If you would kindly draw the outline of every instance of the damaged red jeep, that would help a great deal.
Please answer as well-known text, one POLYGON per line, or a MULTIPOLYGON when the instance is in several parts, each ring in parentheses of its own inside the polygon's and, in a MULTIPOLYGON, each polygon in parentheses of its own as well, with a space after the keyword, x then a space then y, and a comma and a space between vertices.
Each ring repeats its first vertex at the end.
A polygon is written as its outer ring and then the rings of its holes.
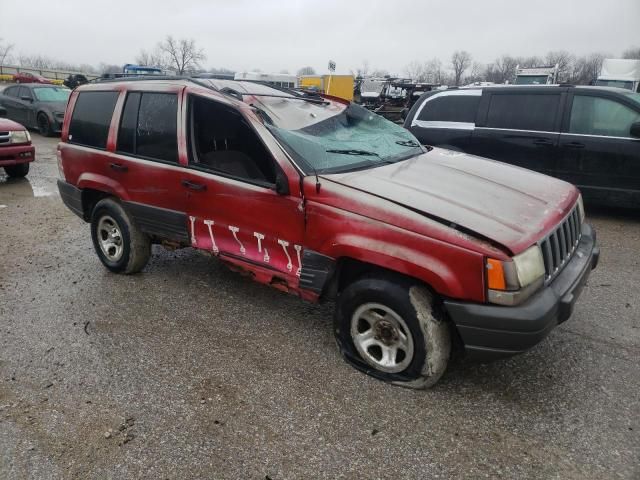
POLYGON ((443 375, 455 344, 468 356, 483 361, 523 352, 540 342, 555 326, 569 318, 575 302, 599 256, 594 230, 586 223, 580 194, 571 184, 524 169, 460 153, 421 146, 411 133, 359 106, 333 98, 302 94, 256 83, 221 80, 162 79, 106 82, 82 86, 72 92, 57 153, 61 175, 58 185, 64 204, 90 224, 94 247, 102 263, 113 272, 132 274, 144 268, 154 243, 205 250, 236 269, 250 272, 254 279, 309 300, 335 299, 335 333, 341 353, 355 367, 379 379, 413 388, 430 387, 443 375))

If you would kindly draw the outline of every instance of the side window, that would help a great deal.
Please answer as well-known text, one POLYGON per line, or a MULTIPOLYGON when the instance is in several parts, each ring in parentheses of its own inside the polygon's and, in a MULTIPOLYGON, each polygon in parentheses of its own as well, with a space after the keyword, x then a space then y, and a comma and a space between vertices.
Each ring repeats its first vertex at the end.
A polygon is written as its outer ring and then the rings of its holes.
POLYGON ((5 88, 4 95, 11 97, 15 97, 14 98, 18 96, 18 92, 20 87, 10 87, 6 89, 5 88))
POLYGON ((178 163, 177 134, 177 95, 172 93, 132 92, 127 95, 122 115, 118 136, 117 151, 132 154, 152 159, 175 163, 178 163))
POLYGON ((194 96, 190 98, 189 119, 190 157, 190 165, 251 182, 274 184, 276 172, 273 158, 264 146, 255 132, 240 113, 234 109, 203 98, 194 96))
POLYGON ((640 121, 640 113, 616 101, 604 98, 582 95, 574 95, 571 113, 569 129, 570 133, 610 136, 629 137, 631 124, 640 121))
POLYGON ((119 92, 115 91, 88 91, 79 93, 72 115, 69 128, 69 141, 72 143, 98 148, 105 149, 111 120, 119 92))
POLYGON ((444 95, 426 101, 418 117, 418 120, 425 121, 433 121, 456 122, 474 123, 476 118, 479 102, 482 96, 478 95, 444 95))
POLYGON ((23 97, 27 97, 33 99, 33 97, 32 93, 30 89, 26 87, 20 87, 19 93, 18 96, 21 100, 23 97))
POLYGON ((542 131, 555 131, 555 120, 560 102, 560 94, 499 94, 493 93, 491 97, 487 117, 486 126, 490 128, 497 128, 542 131))

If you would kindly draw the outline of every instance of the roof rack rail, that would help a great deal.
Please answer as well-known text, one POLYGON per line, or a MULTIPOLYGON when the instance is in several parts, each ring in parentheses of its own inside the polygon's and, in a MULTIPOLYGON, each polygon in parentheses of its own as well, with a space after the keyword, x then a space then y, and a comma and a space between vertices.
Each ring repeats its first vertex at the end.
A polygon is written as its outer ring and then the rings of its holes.
POLYGON ((138 75, 140 76, 104 78, 99 77, 91 82, 98 83, 110 83, 125 82, 148 81, 186 80, 208 89, 218 91, 213 85, 200 81, 206 79, 200 79, 189 76, 156 75, 138 75))

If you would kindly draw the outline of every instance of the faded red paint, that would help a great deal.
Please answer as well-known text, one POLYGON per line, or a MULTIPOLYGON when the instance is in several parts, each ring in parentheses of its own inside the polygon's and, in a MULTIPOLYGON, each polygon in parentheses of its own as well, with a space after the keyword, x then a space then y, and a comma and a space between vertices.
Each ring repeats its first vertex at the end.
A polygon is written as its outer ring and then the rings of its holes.
POLYGON ((73 91, 65 117, 60 148, 66 180, 80 188, 91 188, 112 194, 122 199, 185 212, 191 218, 189 227, 193 246, 210 252, 236 268, 248 272, 258 281, 315 301, 318 296, 299 288, 297 245, 337 259, 351 258, 403 273, 422 280, 442 296, 476 302, 485 302, 484 265, 486 256, 503 259, 521 252, 541 238, 562 219, 579 196, 577 190, 566 183, 503 164, 483 162, 471 156, 459 156, 437 149, 403 162, 353 173, 320 176, 321 187, 317 192, 315 176, 302 176, 248 104, 230 97, 185 81, 154 81, 85 85, 80 90, 117 90, 121 91, 112 120, 106 152, 68 144, 69 121, 79 90, 73 91), (284 195, 240 181, 186 168, 188 163, 186 129, 187 94, 200 95, 238 109, 260 136, 288 180, 290 195, 284 195), (132 90, 178 92, 178 165, 168 165, 121 155, 115 152, 117 129, 126 92, 132 90), (184 189, 183 180, 206 185, 204 192, 184 189), (126 172, 117 172, 108 167, 113 162, 129 167, 126 172), (263 235, 260 244, 256 233, 263 235))

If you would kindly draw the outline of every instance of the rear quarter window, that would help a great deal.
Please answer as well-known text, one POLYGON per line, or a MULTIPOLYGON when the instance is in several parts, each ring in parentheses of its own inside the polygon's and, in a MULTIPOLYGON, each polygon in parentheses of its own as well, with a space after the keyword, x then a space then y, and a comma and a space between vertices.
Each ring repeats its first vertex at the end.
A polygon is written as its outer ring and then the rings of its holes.
POLYGON ((106 147, 111 120, 119 93, 118 91, 88 91, 84 92, 80 92, 76 101, 69 127, 69 142, 72 143, 96 148, 105 149, 106 147))
POLYGON ((423 107, 418 116, 417 120, 424 121, 457 122, 474 123, 476 118, 478 107, 481 97, 480 95, 451 95, 449 96, 442 96, 426 100, 423 107))
POLYGON ((486 127, 495 128, 542 131, 555 131, 555 121, 560 103, 560 94, 492 94, 490 100, 486 123, 486 127))

